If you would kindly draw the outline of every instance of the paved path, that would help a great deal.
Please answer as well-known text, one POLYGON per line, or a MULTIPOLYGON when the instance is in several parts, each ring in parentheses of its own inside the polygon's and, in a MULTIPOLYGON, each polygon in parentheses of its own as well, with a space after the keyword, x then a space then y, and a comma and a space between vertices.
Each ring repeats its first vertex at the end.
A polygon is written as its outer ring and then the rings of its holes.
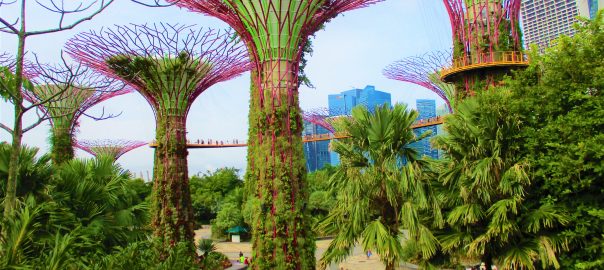
MULTIPOLYGON (((384 265, 380 262, 378 255, 374 255, 368 260, 363 250, 359 247, 355 247, 352 256, 340 264, 332 264, 326 269, 331 270, 381 270, 385 269, 384 265)), ((251 257, 251 243, 247 242, 240 243, 224 242, 220 242, 216 243, 217 252, 218 251, 224 254, 230 259, 235 261, 230 269, 245 269, 245 266, 240 264, 236 261, 239 256, 239 252, 241 252, 247 257, 251 257)), ((331 240, 327 239, 328 240, 320 240, 316 241, 317 245, 316 254, 317 261, 319 259, 328 247, 331 240)), ((211 238, 211 230, 207 227, 195 231, 195 239, 196 241, 201 238, 211 238)), ((418 268, 411 265, 399 269, 410 270, 416 269, 418 268)))

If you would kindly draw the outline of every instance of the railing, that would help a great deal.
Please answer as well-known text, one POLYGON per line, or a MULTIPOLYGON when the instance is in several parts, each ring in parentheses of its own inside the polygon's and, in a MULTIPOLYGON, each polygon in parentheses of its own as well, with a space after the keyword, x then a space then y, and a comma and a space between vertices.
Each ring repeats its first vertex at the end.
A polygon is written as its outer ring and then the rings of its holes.
MULTIPOLYGON (((247 146, 247 142, 236 140, 238 139, 230 140, 217 140, 209 139, 205 141, 203 140, 192 140, 194 141, 187 140, 187 148, 222 148, 239 147, 243 147, 247 146)), ((329 134, 324 134, 308 135, 302 136, 303 142, 312 142, 346 138, 349 136, 344 133, 331 133, 329 134)), ((413 129, 422 127, 438 125, 443 123, 443 119, 440 115, 436 117, 427 119, 422 119, 415 122, 412 126, 413 129)), ((153 148, 157 147, 157 141, 153 141, 148 145, 153 148)))
POLYGON ((503 66, 517 65, 518 66, 524 66, 529 64, 529 59, 524 53, 517 51, 505 51, 501 52, 483 53, 476 55, 470 55, 454 59, 451 67, 444 68, 441 72, 441 79, 445 81, 453 74, 463 71, 469 70, 482 67, 503 66))

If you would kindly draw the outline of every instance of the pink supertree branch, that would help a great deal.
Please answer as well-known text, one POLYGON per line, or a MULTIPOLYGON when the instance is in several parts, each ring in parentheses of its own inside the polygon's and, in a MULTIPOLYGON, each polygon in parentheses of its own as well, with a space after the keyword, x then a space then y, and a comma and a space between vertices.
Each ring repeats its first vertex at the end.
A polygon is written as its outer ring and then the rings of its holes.
POLYGON ((146 142, 140 141, 108 139, 103 140, 79 140, 74 142, 74 146, 82 150, 87 152, 96 157, 103 155, 107 155, 113 157, 115 161, 123 155, 131 151, 147 144, 146 142))
POLYGON ((208 68, 191 89, 176 89, 174 95, 186 97, 187 107, 191 104, 195 98, 208 88, 216 83, 228 80, 250 69, 244 45, 236 39, 231 31, 224 31, 209 29, 197 29, 192 26, 159 23, 151 25, 128 25, 82 33, 69 40, 66 45, 67 53, 87 65, 113 78, 121 80, 138 90, 156 110, 161 103, 162 93, 150 90, 151 86, 142 76, 134 76, 128 79, 121 76, 108 64, 108 60, 118 56, 122 56, 129 59, 141 58, 152 59, 159 68, 170 63, 161 63, 162 60, 177 58, 184 53, 191 59, 188 64, 190 69, 197 69, 201 67, 198 63, 206 63, 208 68))
POLYGON ((383 73, 385 77, 395 80, 412 83, 423 87, 433 92, 445 101, 450 112, 452 112, 452 108, 451 103, 455 97, 451 90, 452 90, 452 86, 448 87, 444 82, 440 81, 439 76, 441 70, 449 65, 452 60, 450 52, 440 51, 434 51, 436 52, 427 53, 421 56, 408 57, 393 63, 384 69, 383 73))
POLYGON ((330 116, 329 111, 328 109, 322 108, 323 109, 318 109, 306 111, 304 111, 302 116, 305 121, 315 124, 324 128, 330 132, 334 134, 335 130, 333 126, 328 120, 330 116))

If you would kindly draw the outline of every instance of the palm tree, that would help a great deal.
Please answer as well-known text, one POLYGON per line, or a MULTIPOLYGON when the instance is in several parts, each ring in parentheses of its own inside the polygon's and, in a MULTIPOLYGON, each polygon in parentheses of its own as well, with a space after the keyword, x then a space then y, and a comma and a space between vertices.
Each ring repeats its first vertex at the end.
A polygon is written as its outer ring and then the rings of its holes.
POLYGON ((54 202, 67 213, 71 216, 75 226, 81 226, 84 234, 88 234, 104 246, 107 250, 116 245, 124 245, 133 241, 144 239, 147 228, 149 212, 148 203, 141 200, 137 193, 130 188, 130 180, 128 172, 123 170, 111 157, 101 157, 96 159, 84 160, 77 159, 61 165, 51 183, 49 192, 54 202))
POLYGON ((555 253, 564 245, 561 240, 548 233, 549 229, 564 223, 568 220, 561 211, 550 204, 527 200, 527 193, 531 185, 527 162, 520 154, 520 145, 514 136, 519 133, 520 123, 517 116, 507 112, 505 100, 509 94, 506 90, 500 89, 496 92, 487 92, 466 100, 457 106, 457 111, 445 119, 447 135, 436 137, 434 141, 435 146, 445 152, 448 158, 444 161, 440 179, 442 186, 443 205, 447 208, 446 219, 448 225, 439 238, 444 252, 466 260, 482 260, 489 268, 495 261, 502 267, 498 269, 535 269, 535 263, 539 261, 543 267, 550 266, 559 267, 555 253))
POLYGON ((374 114, 361 106, 353 109, 351 118, 343 118, 334 124, 336 132, 344 132, 351 137, 332 142, 331 148, 341 156, 341 164, 330 180, 330 188, 338 194, 335 205, 328 216, 318 226, 325 234, 336 235, 321 259, 321 267, 324 268, 333 261, 341 261, 350 255, 356 243, 360 240, 365 250, 371 250, 378 254, 388 270, 392 269, 403 259, 403 241, 407 238, 418 245, 425 257, 430 257, 438 248, 437 240, 432 234, 426 221, 431 221, 437 225, 442 222, 438 205, 434 199, 429 181, 423 176, 428 161, 420 159, 418 153, 411 145, 430 134, 415 135, 411 126, 418 116, 417 112, 407 110, 406 105, 398 104, 391 108, 386 105, 376 108, 374 114), (424 218, 428 212, 436 217, 431 220, 424 218), (408 229, 408 237, 404 231, 408 229))
MULTIPOLYGON (((16 190, 17 197, 24 197, 28 194, 31 194, 37 197, 43 196, 44 188, 48 181, 52 172, 50 164, 50 156, 46 154, 37 157, 39 149, 25 146, 20 148, 19 159, 20 163, 18 175, 19 181, 16 190)), ((0 143, 0 198, 4 198, 6 193, 6 184, 8 177, 10 156, 12 151, 12 146, 4 142, 0 143)))

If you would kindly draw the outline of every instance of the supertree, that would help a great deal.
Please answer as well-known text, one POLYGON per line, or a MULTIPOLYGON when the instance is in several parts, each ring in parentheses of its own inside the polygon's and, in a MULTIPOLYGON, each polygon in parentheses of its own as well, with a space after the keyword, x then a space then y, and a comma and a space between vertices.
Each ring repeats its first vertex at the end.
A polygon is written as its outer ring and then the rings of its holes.
POLYGON ((462 98, 473 93, 498 84, 502 79, 504 75, 509 73, 511 69, 528 65, 528 61, 523 53, 520 27, 519 22, 519 13, 521 0, 443 0, 450 19, 453 37, 453 57, 452 66, 443 70, 440 78, 446 82, 451 82, 455 84, 458 98, 462 98))
POLYGON ((412 83, 423 87, 435 93, 446 102, 449 113, 453 111, 455 100, 455 87, 451 84, 441 81, 440 76, 442 68, 451 64, 451 53, 442 51, 435 51, 421 56, 408 57, 393 63, 386 68, 383 73, 387 78, 400 81, 412 83))
POLYGON ((79 118, 84 115, 91 117, 97 120, 110 118, 103 115, 98 117, 87 115, 86 111, 97 104, 110 98, 131 92, 131 89, 119 81, 105 76, 86 67, 71 65, 30 65, 26 73, 37 74, 31 79, 33 88, 23 90, 23 97, 33 104, 38 104, 44 115, 39 119, 49 119, 51 124, 50 138, 51 148, 51 158, 55 164, 60 164, 74 158, 73 142, 79 118))
POLYGON ((115 161, 123 155, 130 151, 138 148, 142 146, 147 145, 147 142, 140 141, 124 140, 118 140, 106 139, 104 140, 77 140, 74 145, 74 146, 95 156, 96 157, 103 155, 112 157, 115 161))
POLYGON ((97 32, 93 31, 79 34, 68 41, 66 46, 68 53, 85 64, 107 75, 123 81, 138 91, 147 101, 154 111, 156 123, 156 139, 157 145, 154 156, 152 223, 154 234, 159 240, 164 252, 179 242, 186 242, 193 248, 194 225, 189 186, 187 159, 186 132, 186 120, 191 105, 198 96, 214 84, 236 77, 250 68, 244 44, 233 38, 234 33, 227 31, 196 29, 192 26, 163 24, 145 25, 118 26, 97 32))
POLYGON ((302 50, 310 35, 314 33, 327 21, 335 17, 340 13, 372 4, 382 0, 177 0, 167 0, 176 5, 220 19, 236 30, 247 47, 253 64, 249 119, 248 160, 246 183, 253 194, 261 203, 254 209, 252 231, 254 254, 253 269, 311 269, 315 267, 314 243, 310 226, 309 214, 306 208, 308 197, 305 177, 306 173, 303 156, 301 135, 302 123, 298 97, 298 74, 302 50))

